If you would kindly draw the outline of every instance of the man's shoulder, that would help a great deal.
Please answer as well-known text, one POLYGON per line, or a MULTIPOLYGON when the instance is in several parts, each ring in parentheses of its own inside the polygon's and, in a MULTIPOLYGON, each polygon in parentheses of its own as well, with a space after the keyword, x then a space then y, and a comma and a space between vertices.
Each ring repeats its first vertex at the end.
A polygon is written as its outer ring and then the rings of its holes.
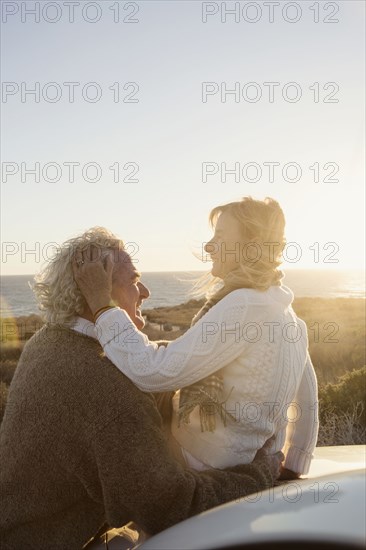
POLYGON ((53 407, 58 403, 67 403, 69 409, 76 411, 81 408, 85 409, 84 416, 88 417, 98 411, 101 416, 108 418, 136 407, 138 403, 142 406, 147 406, 152 414, 151 407, 156 408, 155 402, 152 396, 141 391, 105 357, 99 342, 65 327, 45 326, 29 340, 24 349, 14 377, 13 393, 26 392, 28 396, 36 396, 36 400, 49 399, 52 393, 53 407))
POLYGON ((89 377, 93 378, 93 371, 100 368, 100 364, 108 361, 103 355, 103 350, 99 343, 93 339, 78 333, 67 327, 55 325, 44 325, 25 345, 17 366, 15 379, 22 378, 27 378, 29 383, 33 385, 38 383, 43 386, 48 383, 53 383, 57 381, 57 385, 67 384, 72 378, 74 385, 80 379, 85 381, 87 369, 89 377))
POLYGON ((129 382, 121 372, 116 373, 116 368, 104 354, 103 349, 97 340, 79 333, 67 327, 52 325, 45 325, 28 341, 23 350, 17 367, 18 375, 27 377, 32 384, 39 383, 57 383, 57 385, 73 385, 76 391, 84 386, 99 383, 105 387, 114 384, 122 386, 129 382))
POLYGON ((96 350, 103 351, 98 341, 91 337, 80 333, 67 326, 46 324, 31 337, 24 347, 23 354, 36 353, 42 355, 48 353, 55 353, 60 348, 62 348, 63 353, 70 354, 77 350, 83 349, 84 352, 95 354, 96 350))

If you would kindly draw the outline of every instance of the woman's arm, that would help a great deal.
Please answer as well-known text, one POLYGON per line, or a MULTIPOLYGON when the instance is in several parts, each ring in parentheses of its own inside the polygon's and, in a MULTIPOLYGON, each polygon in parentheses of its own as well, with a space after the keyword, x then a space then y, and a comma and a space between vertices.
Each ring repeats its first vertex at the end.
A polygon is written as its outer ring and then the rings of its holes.
POLYGON ((319 423, 318 416, 318 402, 317 381, 316 377, 309 353, 308 352, 304 371, 298 391, 294 400, 296 406, 298 417, 295 422, 289 422, 286 433, 286 443, 284 452, 286 457, 284 465, 284 469, 291 471, 292 473, 303 474, 308 473, 313 453, 317 440, 319 423))
MULTIPOLYGON (((165 347, 159 347, 138 330, 125 311, 118 308, 111 309, 99 316, 96 322, 97 334, 107 356, 115 365, 143 391, 155 392, 176 390, 196 382, 224 367, 245 351, 248 342, 243 336, 244 325, 249 321, 245 291, 239 290, 231 293, 214 306, 192 327, 182 336, 165 347)), ((251 315, 250 322, 256 322, 263 314, 263 310, 255 313, 255 318, 251 315)))

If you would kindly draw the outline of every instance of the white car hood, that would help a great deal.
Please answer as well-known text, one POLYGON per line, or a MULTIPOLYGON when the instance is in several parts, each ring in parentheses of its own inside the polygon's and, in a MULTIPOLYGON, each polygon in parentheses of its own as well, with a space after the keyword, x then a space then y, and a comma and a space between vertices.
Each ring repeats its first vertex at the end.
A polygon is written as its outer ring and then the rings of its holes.
POLYGON ((311 468, 307 477, 241 499, 218 507, 189 519, 147 540, 139 549, 144 550, 208 550, 238 544, 272 541, 296 540, 345 542, 364 545, 365 537, 365 478, 363 469, 365 465, 365 446, 317 447, 311 468))

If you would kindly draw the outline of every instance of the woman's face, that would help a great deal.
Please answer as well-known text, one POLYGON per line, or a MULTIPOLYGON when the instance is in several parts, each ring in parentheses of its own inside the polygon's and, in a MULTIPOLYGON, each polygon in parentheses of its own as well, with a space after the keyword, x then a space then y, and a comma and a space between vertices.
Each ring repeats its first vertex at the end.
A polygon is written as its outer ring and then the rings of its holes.
POLYGON ((210 255, 213 263, 211 272, 213 276, 224 279, 227 274, 239 267, 241 260, 241 253, 243 242, 241 223, 228 212, 223 212, 219 217, 216 224, 214 236, 204 247, 205 251, 210 255))

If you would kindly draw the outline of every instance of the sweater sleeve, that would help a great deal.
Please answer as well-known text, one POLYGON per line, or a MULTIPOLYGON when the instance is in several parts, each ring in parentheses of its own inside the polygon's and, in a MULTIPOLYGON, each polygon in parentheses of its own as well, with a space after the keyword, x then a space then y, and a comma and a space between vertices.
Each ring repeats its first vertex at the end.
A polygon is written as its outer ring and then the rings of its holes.
MULTIPOLYGON (((242 337, 245 325, 248 321, 248 309, 244 292, 234 290, 217 304, 180 338, 171 342, 166 348, 148 340, 148 338, 137 329, 125 311, 115 308, 104 313, 97 320, 96 325, 98 338, 107 357, 132 381, 143 391, 155 392, 176 390, 196 382, 224 367, 244 352, 245 347, 248 346, 248 340, 242 337)), ((261 312, 252 313, 250 321, 255 323, 261 312)))
POLYGON ((92 449, 93 456, 86 474, 93 483, 87 488, 92 498, 102 502, 104 507, 108 524, 112 527, 121 526, 126 520, 126 516, 136 523, 146 532, 152 535, 194 515, 221 504, 273 486, 272 474, 266 461, 237 466, 226 470, 209 470, 199 473, 181 466, 170 453, 161 431, 154 420, 154 414, 144 408, 132 407, 130 413, 115 419, 103 427, 93 440, 92 449), (143 431, 135 429, 143 423, 143 431), (90 475, 95 467, 97 475, 90 475))
POLYGON ((289 422, 286 433, 286 443, 284 452, 286 457, 284 467, 297 473, 304 474, 308 473, 311 461, 317 440, 319 423, 318 416, 318 401, 317 382, 316 377, 309 353, 307 353, 307 357, 303 375, 300 384, 298 391, 294 400, 296 409, 294 408, 294 417, 295 421, 289 422))

